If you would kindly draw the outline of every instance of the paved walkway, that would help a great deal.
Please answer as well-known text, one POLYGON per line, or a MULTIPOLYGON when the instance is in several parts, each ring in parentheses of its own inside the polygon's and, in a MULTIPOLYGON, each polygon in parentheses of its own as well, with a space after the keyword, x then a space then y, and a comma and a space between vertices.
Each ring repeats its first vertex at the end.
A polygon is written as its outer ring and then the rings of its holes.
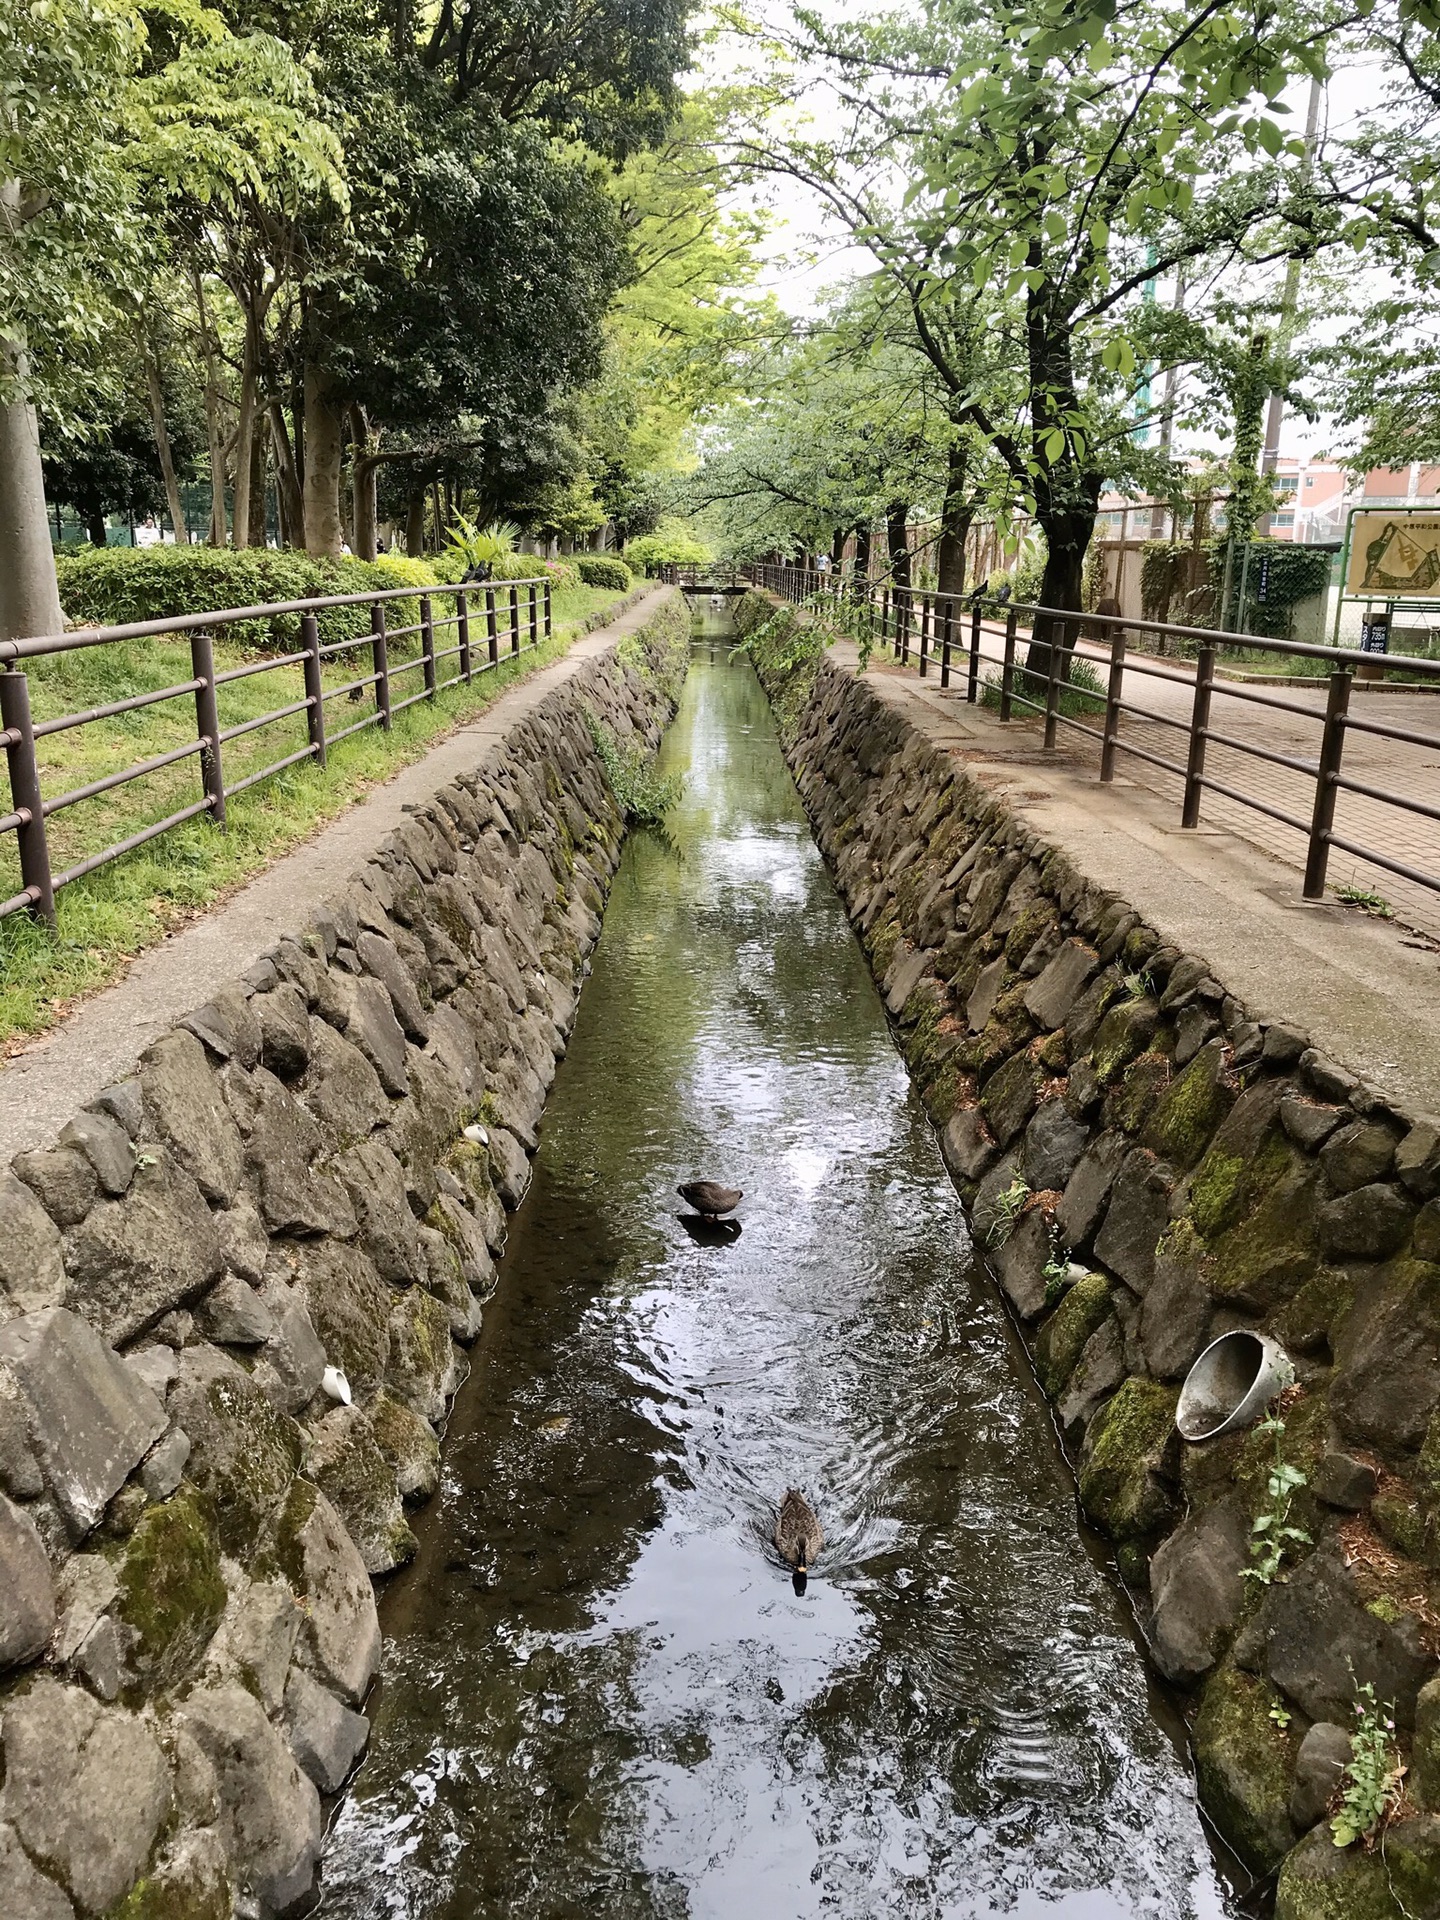
POLYGON ((66 1021, 0 1067, 0 1168, 16 1153, 44 1144, 79 1108, 131 1068, 146 1044, 244 970, 285 931, 300 925, 306 907, 338 887, 399 823, 405 810, 422 805, 455 777, 484 763, 505 735, 580 667, 648 619, 670 588, 659 588, 609 625, 577 641, 563 657, 507 690, 486 709, 318 833, 312 840, 265 870, 221 907, 140 956, 123 979, 84 1002, 66 1021))
MULTIPOLYGON (((1345 777, 1440 808, 1440 690, 1435 695, 1373 692, 1360 687, 1353 693, 1342 770, 1345 777), (1369 722, 1432 736, 1429 746, 1384 739, 1364 730, 1369 722)), ((1210 727, 1245 744, 1313 764, 1318 753, 1326 698, 1325 683, 1298 679, 1277 686, 1233 681, 1216 685, 1210 727), (1288 703, 1300 713, 1259 704, 1251 694, 1288 703)), ((1193 701, 1193 666, 1188 662, 1141 660, 1126 668, 1121 698, 1154 717, 1122 716, 1120 740, 1183 766, 1193 701)), ((1440 879, 1440 823, 1374 798, 1340 791, 1333 830, 1343 838, 1440 879)), ((1207 753, 1206 776, 1308 825, 1314 801, 1314 776, 1212 740, 1207 753)), ((1408 881, 1369 860, 1332 848, 1328 877, 1330 887, 1353 886, 1378 893, 1411 928, 1440 939, 1440 892, 1408 881)), ((1307 853, 1306 833, 1210 788, 1202 798, 1202 825, 1226 828, 1302 873, 1307 853)), ((1180 776, 1122 749, 1116 772, 1170 801, 1178 820, 1184 785, 1180 776)), ((1064 765, 1098 772, 1099 744, 1061 721, 1058 750, 1064 765)), ((997 628, 982 637, 982 677, 1000 678, 1001 630, 997 628)), ((1102 684, 1108 676, 1108 651, 1082 642, 1079 653, 1095 662, 1102 684)), ((951 678, 964 687, 964 663, 957 647, 951 678)), ((1017 726, 1038 733, 1040 722, 1023 720, 1017 707, 1017 726)), ((1098 730, 1099 714, 1075 717, 1098 730)), ((939 662, 931 662, 927 676, 938 685, 939 662)))
MULTIPOLYGON (((1112 785, 1100 786, 1089 741, 1045 753, 1037 721, 1000 722, 995 711, 966 704, 963 673, 942 693, 936 671, 924 680, 876 655, 867 671, 877 690, 1074 859, 1083 873, 1127 899, 1170 939, 1207 958, 1217 978, 1262 1017, 1298 1025, 1322 1048, 1411 1111, 1440 1114, 1440 945, 1395 921, 1384 921, 1335 903, 1305 903, 1299 890, 1304 839, 1250 810, 1212 797, 1196 832, 1179 825, 1179 783, 1129 755, 1112 785)), ((1414 696, 1364 696, 1363 716, 1382 705, 1418 731, 1440 730, 1440 702, 1414 696)), ((1174 729, 1126 720, 1132 737, 1149 746, 1145 725, 1175 758, 1174 729)), ((1440 929, 1440 902, 1416 889, 1415 920, 1440 929)), ((1375 884, 1400 908, 1399 884, 1383 874, 1375 884)), ((856 666, 854 647, 840 645, 832 656, 840 666, 856 666)), ((1434 794, 1436 774, 1422 765, 1407 769, 1406 779, 1425 775, 1434 794)), ((1415 864, 1437 866, 1434 841, 1415 864)), ((1277 783, 1287 809, 1308 813, 1277 783)), ((1265 772, 1304 782, 1279 767, 1265 772)), ((1334 879, 1349 877, 1337 857, 1334 879)), ((1230 711, 1214 722, 1230 730, 1230 711)), ((1188 709, 1188 693, 1170 694, 1188 709)))

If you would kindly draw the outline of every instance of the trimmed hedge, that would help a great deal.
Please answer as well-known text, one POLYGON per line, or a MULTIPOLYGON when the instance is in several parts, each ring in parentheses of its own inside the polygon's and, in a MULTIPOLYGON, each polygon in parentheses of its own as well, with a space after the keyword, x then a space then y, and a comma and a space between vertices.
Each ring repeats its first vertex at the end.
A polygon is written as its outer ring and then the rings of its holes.
MULTIPOLYGON (((223 549, 194 545, 141 548, 91 548, 56 556, 61 601, 68 618, 77 625, 118 625, 230 608, 400 587, 419 588, 436 584, 437 576, 427 563, 388 555, 371 562, 348 557, 337 560, 315 559, 293 550, 223 549)), ((280 650, 293 648, 299 638, 298 614, 229 625, 224 636, 243 645, 280 650)), ((336 608, 318 616, 322 644, 368 634, 369 618, 365 608, 336 608)), ((387 605, 387 623, 393 627, 413 625, 419 620, 419 600, 403 599, 387 605)))
POLYGON ((586 554, 575 556, 574 563, 581 582, 588 586, 626 591, 632 586, 633 575, 624 561, 610 555, 586 554))

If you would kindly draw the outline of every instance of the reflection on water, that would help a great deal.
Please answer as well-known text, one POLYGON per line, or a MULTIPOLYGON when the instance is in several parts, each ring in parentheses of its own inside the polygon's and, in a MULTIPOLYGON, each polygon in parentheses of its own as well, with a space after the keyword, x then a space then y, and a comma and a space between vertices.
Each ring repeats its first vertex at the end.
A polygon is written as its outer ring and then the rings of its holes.
POLYGON ((804 1916, 1216 1916, 1225 1910, 1181 1758, 1154 1716, 1141 1663, 1110 1588, 1079 1540, 1068 1479, 988 1285, 972 1273, 961 1214, 792 789, 754 673, 718 635, 700 639, 665 761, 687 777, 670 847, 639 833, 627 845, 570 1052, 553 1091, 535 1175, 450 1433, 442 1493, 422 1521, 422 1554, 386 1597, 387 1659, 370 1757, 337 1823, 327 1863, 326 1913, 349 1916, 791 1920, 804 1916), (768 1542, 777 1501, 794 1484, 819 1511, 827 1539, 802 1600, 768 1542), (744 1187, 738 1235, 696 1233, 674 1186, 698 1174, 744 1187))

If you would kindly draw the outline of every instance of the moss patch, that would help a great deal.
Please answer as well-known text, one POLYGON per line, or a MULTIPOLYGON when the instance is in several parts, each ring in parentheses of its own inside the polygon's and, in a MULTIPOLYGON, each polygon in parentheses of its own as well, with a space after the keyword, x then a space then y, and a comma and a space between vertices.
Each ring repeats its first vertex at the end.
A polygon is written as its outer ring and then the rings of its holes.
POLYGON ((1171 1064, 1163 1053, 1147 1051, 1136 1058, 1125 1071, 1118 1089, 1112 1091, 1106 1106, 1107 1124, 1117 1125, 1129 1133, 1139 1133, 1171 1082, 1171 1064))
POLYGON ((1212 1136, 1228 1113, 1235 1097, 1223 1074, 1223 1060, 1218 1049, 1203 1048, 1175 1078, 1158 1103, 1143 1142, 1173 1166, 1187 1171, 1199 1163, 1212 1136))
POLYGON ((169 1500, 148 1509, 131 1535, 117 1570, 120 1592, 116 1613, 138 1635, 131 1658, 138 1674, 153 1687, 172 1688, 193 1670, 219 1623, 226 1603, 213 1503, 194 1488, 184 1484, 169 1500))
POLYGON ((1258 1873, 1277 1867, 1295 1838, 1287 1810, 1299 1740, 1270 1718, 1272 1708, 1284 1708, 1282 1697, 1267 1683, 1228 1667, 1218 1670, 1207 1683, 1193 1733, 1197 1777, 1205 1807, 1235 1851, 1258 1873))
MULTIPOLYGON (((1355 1283, 1343 1270, 1324 1266, 1306 1280, 1285 1307, 1275 1327, 1276 1335, 1289 1350, 1311 1352, 1328 1342, 1332 1347, 1345 1316, 1354 1304, 1355 1283)), ((1435 1463, 1440 1469, 1440 1453, 1435 1463)))
POLYGON ((1036 1346, 1037 1373, 1047 1394, 1052 1400, 1059 1395, 1074 1369, 1087 1342, 1103 1323, 1110 1310, 1111 1292, 1109 1282, 1102 1273, 1089 1273, 1076 1282, 1040 1330, 1036 1346))
POLYGON ((1126 999, 1106 1013, 1091 1048, 1091 1058, 1098 1078, 1103 1085, 1116 1079, 1127 1064, 1149 1048, 1158 1024, 1158 1008, 1154 1000, 1147 996, 1137 999, 1126 999))
POLYGON ((1205 1155, 1191 1185, 1189 1210, 1201 1234, 1210 1240, 1236 1222, 1261 1194, 1279 1180, 1291 1163, 1292 1151, 1286 1138, 1277 1127, 1266 1132, 1254 1155, 1229 1151, 1219 1143, 1205 1155))
POLYGON ((1281 1869, 1276 1893, 1275 1920, 1411 1920, 1440 1911, 1440 1822, 1426 1817, 1402 1821, 1387 1829, 1382 1848, 1369 1853, 1358 1845, 1344 1850, 1335 1849, 1327 1826, 1317 1828, 1287 1857, 1281 1869))
POLYGON ((1096 1417, 1087 1441, 1087 1454, 1080 1477, 1081 1498, 1087 1513, 1115 1539, 1137 1538, 1158 1531, 1174 1511, 1174 1496, 1153 1472, 1171 1439, 1177 1390, 1140 1376, 1131 1376, 1096 1417))
POLYGON ((1231 1300, 1257 1311, 1269 1310, 1295 1293, 1302 1284, 1315 1276, 1317 1260, 1313 1228, 1315 1213, 1315 1172, 1297 1155, 1293 1155, 1290 1173, 1265 1190, 1245 1217, 1213 1240, 1208 1277, 1217 1300, 1231 1300))

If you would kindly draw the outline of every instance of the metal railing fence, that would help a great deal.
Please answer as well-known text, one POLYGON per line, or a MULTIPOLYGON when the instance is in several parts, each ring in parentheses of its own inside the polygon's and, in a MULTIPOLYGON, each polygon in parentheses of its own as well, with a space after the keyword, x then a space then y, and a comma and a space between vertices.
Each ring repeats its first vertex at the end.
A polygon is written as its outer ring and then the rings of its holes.
POLYGON ((394 715, 538 646, 553 633, 551 582, 541 579, 397 588, 208 612, 0 643, 0 743, 6 751, 12 810, 0 815, 0 836, 16 835, 21 889, 0 903, 0 919, 25 910, 54 927, 56 893, 62 888, 199 815, 223 828, 229 799, 303 761, 323 766, 336 743, 375 725, 388 733, 394 715), (182 639, 189 641, 192 676, 172 685, 73 712, 33 718, 30 679, 20 663, 137 641, 182 639), (61 733, 114 720, 168 702, 194 702, 194 735, 184 744, 58 794, 43 793, 37 742, 61 733), (46 824, 55 814, 193 758, 197 763, 199 796, 174 811, 59 871, 52 868, 46 824), (244 623, 299 617, 299 648, 216 669, 214 641, 244 623), (221 723, 222 689, 255 676, 299 668, 302 696, 227 726, 221 723), (229 743, 302 715, 306 744, 235 780, 227 780, 226 749, 229 743), (354 634, 321 645, 319 615, 350 607, 364 618, 354 634), (324 667, 346 655, 369 652, 370 670, 333 685, 325 684, 324 667), (340 697, 359 703, 371 691, 373 709, 337 730, 328 725, 327 707, 340 697), (418 603, 418 620, 389 626, 386 611, 396 600, 418 603), (411 642, 414 658, 391 659, 391 646, 411 642), (418 673, 419 690, 393 691, 418 673))
POLYGON ((750 582, 789 602, 861 618, 873 642, 892 648, 897 661, 925 676, 938 664, 940 687, 948 689, 957 660, 964 667, 967 703, 981 700, 981 660, 999 665, 999 718, 1009 722, 1018 707, 1043 720, 1045 749, 1054 749, 1061 726, 1099 745, 1099 781, 1112 782, 1118 754, 1127 754, 1179 777, 1183 784, 1181 826, 1196 829, 1206 792, 1223 796, 1302 834, 1306 840, 1303 898, 1323 898, 1332 849, 1345 852, 1414 884, 1440 894, 1440 873, 1415 866, 1386 848, 1342 836, 1335 828, 1336 801, 1347 792, 1426 821, 1440 822, 1440 780, 1428 799, 1352 777, 1343 762, 1351 733, 1440 751, 1440 733, 1360 716, 1350 711, 1357 666, 1379 681, 1399 673, 1440 690, 1440 661, 1362 654, 1354 650, 1111 615, 1060 610, 978 594, 950 595, 789 566, 761 565, 743 569, 750 582), (1296 683, 1325 689, 1324 709, 1217 676, 1220 651, 1227 648, 1314 660, 1329 666, 1328 674, 1296 683), (1315 722, 1320 730, 1314 758, 1287 753, 1213 726, 1212 707, 1220 697, 1315 722), (1309 781, 1309 810, 1303 815, 1220 779, 1207 769, 1207 750, 1212 744, 1285 769, 1309 781), (1173 684, 1190 694, 1185 717, 1138 705, 1125 694, 1128 674, 1173 684), (1193 676, 1128 649, 1131 634, 1192 643, 1197 647, 1193 676), (1016 661, 1021 618, 1047 621, 1050 638, 1040 672, 1016 661), (1124 717, 1170 728, 1178 736, 1175 758, 1124 737, 1124 717), (1083 640, 1096 643, 1093 663, 1107 675, 1104 691, 1073 681, 1070 670, 1083 640), (1097 725, 1061 709, 1065 694, 1079 696, 1097 725), (986 637, 1002 642, 998 660, 982 651, 986 637))

